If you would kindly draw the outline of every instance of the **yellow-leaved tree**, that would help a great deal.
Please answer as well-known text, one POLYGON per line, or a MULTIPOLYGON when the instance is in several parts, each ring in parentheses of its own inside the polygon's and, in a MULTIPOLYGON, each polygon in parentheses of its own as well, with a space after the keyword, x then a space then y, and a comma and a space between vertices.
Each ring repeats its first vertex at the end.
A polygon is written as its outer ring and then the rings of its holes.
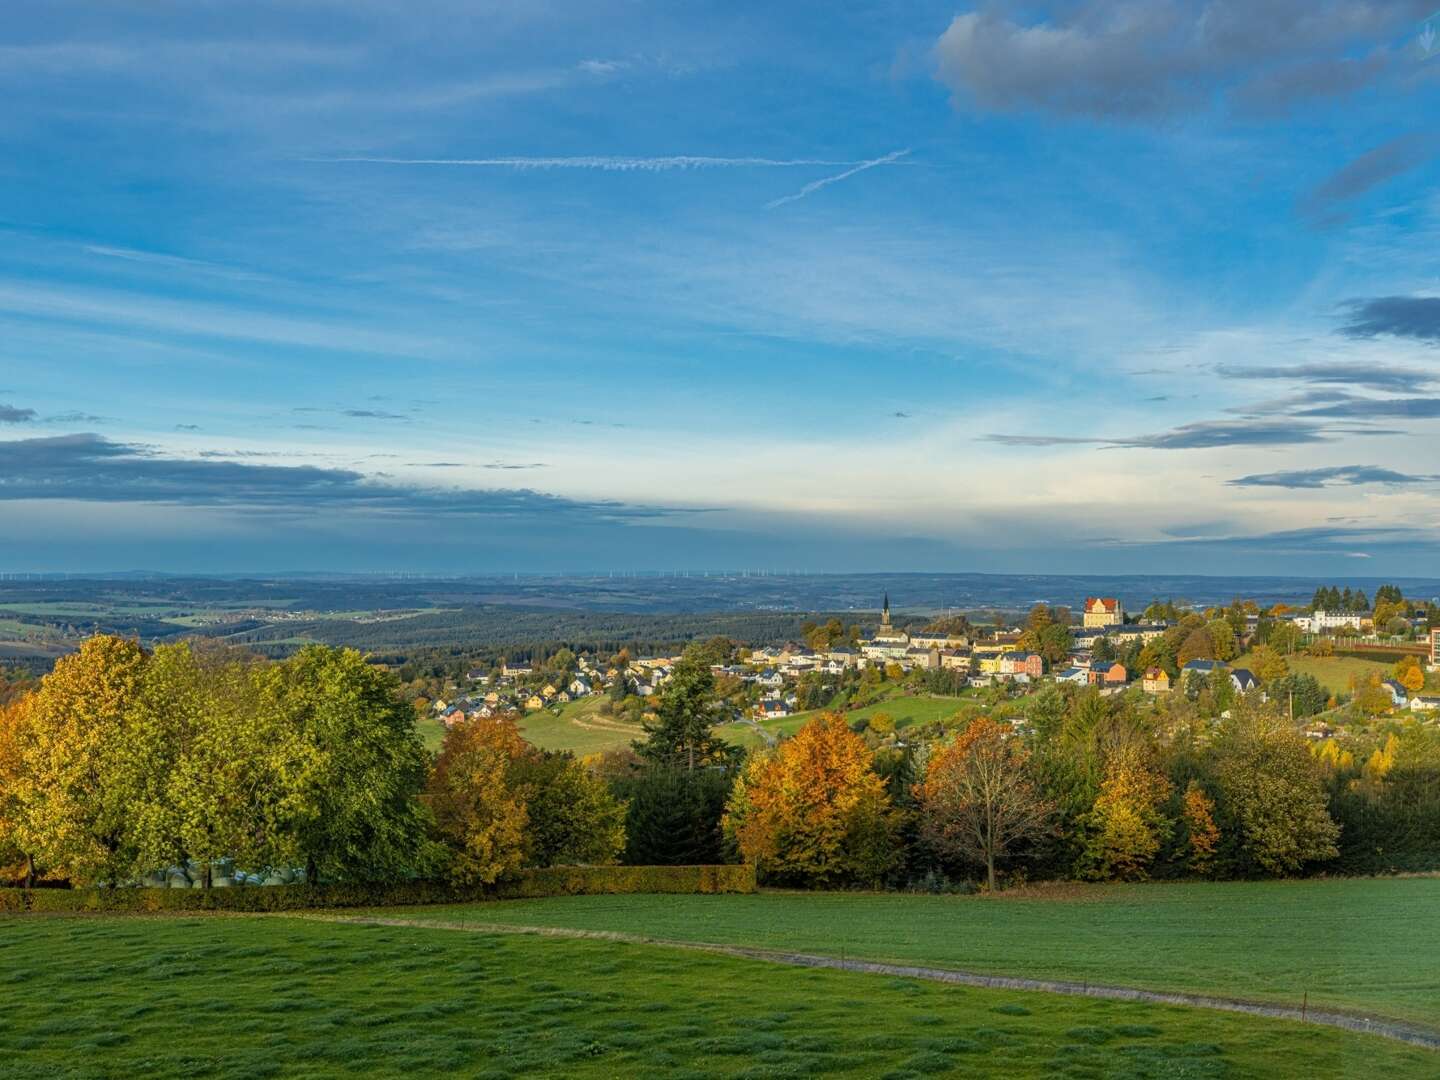
POLYGON ((811 721, 771 753, 753 755, 737 782, 723 820, 724 831, 736 843, 743 858, 769 881, 816 886, 879 883, 896 862, 899 818, 881 777, 873 769, 873 755, 861 737, 849 729, 841 715, 830 713, 811 721))
POLYGON ((470 719, 448 729, 432 774, 425 798, 434 815, 436 826, 451 848, 449 876, 459 884, 491 883, 521 868, 528 819, 524 793, 512 790, 507 779, 512 764, 524 755, 528 748, 512 718, 499 717, 470 719))
POLYGON ((147 656, 136 641, 101 634, 86 640, 76 653, 61 658, 29 700, 29 735, 22 741, 23 795, 32 854, 48 873, 64 875, 79 885, 128 877, 137 865, 130 809, 139 777, 124 751, 129 734, 127 714, 135 698, 147 656))
POLYGON ((1100 792, 1091 811, 1083 820, 1088 833, 1079 865, 1083 876, 1100 879, 1141 880, 1147 877, 1149 866, 1172 828, 1162 809, 1171 792, 1171 783, 1153 763, 1145 745, 1136 740, 1117 748, 1108 756, 1100 792))
POLYGON ((0 705, 0 879, 23 879, 27 887, 34 883, 35 869, 33 857, 33 831, 27 828, 27 811, 25 768, 22 757, 22 744, 28 733, 29 715, 29 698, 22 697, 6 705, 0 705))

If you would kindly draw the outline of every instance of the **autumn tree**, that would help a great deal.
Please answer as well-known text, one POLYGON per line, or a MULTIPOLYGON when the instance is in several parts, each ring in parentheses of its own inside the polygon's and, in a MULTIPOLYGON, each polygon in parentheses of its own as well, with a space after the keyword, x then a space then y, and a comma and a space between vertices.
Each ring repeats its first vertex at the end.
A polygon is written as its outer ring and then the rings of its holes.
POLYGON ((1224 726, 1215 744, 1215 776, 1223 816, 1230 821, 1236 861, 1241 872, 1258 871, 1269 874, 1294 873, 1307 864, 1336 857, 1339 829, 1328 812, 1327 799, 1316 764, 1302 736, 1278 718, 1264 714, 1248 715, 1243 711, 1224 726))
POLYGON ((1261 681, 1268 684, 1287 677, 1290 673, 1288 662, 1271 645, 1257 645, 1252 654, 1252 671, 1261 681))
POLYGON ((1394 676, 1409 693, 1416 694, 1425 688, 1425 674, 1420 664, 1419 658, 1413 655, 1407 655, 1397 662, 1393 671, 1394 676))
POLYGON ((1177 665, 1183 668, 1185 664, 1193 660, 1202 659, 1212 660, 1216 658, 1213 638, 1204 627, 1199 627, 1190 632, 1178 649, 1176 660, 1177 665))
POLYGON ((33 853, 36 839, 33 830, 28 828, 26 768, 22 756, 23 743, 29 732, 29 701, 22 696, 0 705, 0 879, 10 875, 23 878, 27 887, 33 884, 35 876, 33 853))
POLYGON ((871 752, 838 714, 827 714, 807 724, 772 752, 753 755, 739 778, 729 800, 723 826, 745 860, 772 881, 819 886, 880 882, 896 861, 897 816, 883 782, 873 768, 871 752))
POLYGON ((1105 880, 1142 880, 1147 877, 1150 864, 1169 835, 1172 825, 1161 810, 1171 791, 1171 784, 1151 760, 1144 743, 1135 740, 1119 748, 1109 756, 1099 794, 1091 811, 1082 821, 1087 834, 1080 866, 1082 876, 1105 880))
POLYGON ((213 863, 226 857, 253 864, 269 863, 277 856, 279 781, 271 751, 285 738, 276 713, 261 706, 258 678, 261 670, 256 661, 219 648, 199 649, 186 642, 157 646, 145 666, 127 714, 127 737, 119 755, 132 777, 129 815, 140 867, 147 870, 194 860, 203 866, 203 883, 211 884, 213 863))
POLYGON ((1238 653, 1236 634, 1230 622, 1223 618, 1217 618, 1206 624, 1205 631, 1210 639, 1212 647, 1211 658, 1221 661, 1233 660, 1238 653))
POLYGON ((1028 753, 1006 726, 984 716, 973 720, 956 741, 931 755, 923 784, 918 786, 922 837, 939 854, 984 864, 988 887, 994 891, 996 862, 1012 853, 1018 845, 1041 835, 1055 808, 1043 794, 1030 770, 1028 753))
POLYGON ((1220 837, 1219 829, 1214 820, 1215 804, 1197 780, 1191 780, 1182 799, 1182 820, 1185 828, 1186 858, 1190 871, 1203 876, 1212 870, 1220 837))
POLYGON ((424 796, 433 814, 436 828, 449 847, 448 873, 452 880, 462 884, 491 883, 518 870, 522 862, 528 817, 524 797, 512 789, 508 779, 511 764, 525 753, 527 747, 512 718, 473 718, 448 729, 424 796))
POLYGON ((77 652, 59 659, 28 702, 29 736, 22 742, 21 763, 25 781, 22 790, 30 831, 29 851, 48 871, 63 874, 79 885, 128 878, 136 868, 136 852, 130 810, 137 776, 122 753, 128 739, 127 722, 147 657, 137 642, 113 636, 96 636, 84 641, 77 652))

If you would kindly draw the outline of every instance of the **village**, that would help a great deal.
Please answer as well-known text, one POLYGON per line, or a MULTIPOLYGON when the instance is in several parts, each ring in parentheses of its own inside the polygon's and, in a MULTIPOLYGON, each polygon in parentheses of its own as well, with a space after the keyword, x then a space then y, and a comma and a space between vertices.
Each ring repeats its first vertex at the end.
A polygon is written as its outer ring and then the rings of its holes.
MULTIPOLYGON (((727 697, 736 720, 779 720, 817 707, 814 700, 801 701, 805 686, 828 688, 867 672, 890 680, 941 672, 939 683, 953 692, 999 686, 1022 694, 1044 683, 1093 687, 1104 697, 1135 690, 1153 698, 1226 679, 1232 693, 1268 699, 1268 687, 1289 672, 1284 655, 1333 657, 1337 642, 1355 652, 1401 648, 1401 666, 1414 656, 1414 668, 1440 672, 1440 628, 1428 628, 1429 605, 1401 606, 1404 616, 1381 612, 1388 625, 1377 632, 1373 613, 1344 610, 1267 611, 1239 602, 1227 609, 1188 611, 1155 604, 1131 617, 1118 597, 1087 597, 1077 616, 1038 605, 1028 618, 1013 625, 974 626, 963 620, 938 620, 919 627, 895 623, 886 594, 877 623, 869 632, 836 624, 818 628, 809 641, 735 649, 733 655, 711 666, 718 684, 734 689, 727 697), (1260 672, 1233 660, 1243 655, 1262 659, 1260 672), (1407 644, 1397 646, 1396 623, 1406 622, 1407 644), (1216 622, 1229 642, 1214 642, 1216 622), (1197 628, 1206 642, 1195 645, 1197 628)), ((666 686, 680 655, 630 658, 623 653, 604 661, 588 654, 558 656, 544 663, 506 660, 493 670, 470 670, 467 689, 455 684, 430 707, 448 728, 466 718, 535 713, 596 696, 619 702, 636 698, 640 707, 666 686)), ((1440 693, 1426 692, 1423 673, 1408 686, 1400 677, 1372 679, 1381 707, 1440 716, 1440 693)), ((1329 729, 1320 723, 1307 730, 1312 737, 1323 737, 1329 729)))

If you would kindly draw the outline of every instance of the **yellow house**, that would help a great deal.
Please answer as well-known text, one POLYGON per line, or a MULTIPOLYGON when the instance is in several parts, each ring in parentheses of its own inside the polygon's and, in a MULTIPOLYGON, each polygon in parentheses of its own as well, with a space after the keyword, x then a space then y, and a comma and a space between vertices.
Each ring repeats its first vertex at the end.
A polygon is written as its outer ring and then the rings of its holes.
POLYGON ((552 698, 556 695, 557 689, 552 685, 548 684, 544 686, 541 692, 543 697, 548 700, 552 698))
POLYGON ((1125 617, 1123 606, 1116 597, 1087 597, 1083 613, 1083 626, 1087 628, 1101 628, 1114 625, 1123 625, 1125 617))
POLYGON ((524 703, 527 711, 533 711, 543 709, 545 705, 545 701, 538 695, 532 694, 524 703))
POLYGON ((1142 679, 1142 688, 1146 693, 1155 694, 1169 692, 1172 688, 1171 680, 1167 672, 1160 668, 1151 668, 1146 670, 1142 679))

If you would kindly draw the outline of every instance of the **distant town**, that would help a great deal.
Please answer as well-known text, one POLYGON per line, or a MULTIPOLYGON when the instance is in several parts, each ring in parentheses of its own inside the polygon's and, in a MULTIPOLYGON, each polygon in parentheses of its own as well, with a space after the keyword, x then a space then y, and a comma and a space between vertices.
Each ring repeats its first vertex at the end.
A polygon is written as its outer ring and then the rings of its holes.
MULTIPOLYGON (((869 698, 855 691, 887 681, 942 694, 996 688, 1015 696, 1032 693, 1047 683, 1094 687, 1103 696, 1136 693, 1155 698, 1176 693, 1219 697, 1254 695, 1262 703, 1281 693, 1293 718, 1315 717, 1305 733, 1319 739, 1332 733, 1342 705, 1365 717, 1406 712, 1440 722, 1440 691, 1433 687, 1440 662, 1440 612, 1428 601, 1408 601, 1394 586, 1381 586, 1373 602, 1362 591, 1323 587, 1305 609, 1237 600, 1227 606, 1195 609, 1157 601, 1132 614, 1116 596, 1088 596, 1078 611, 1038 604, 1015 625, 977 623, 963 615, 917 621, 897 619, 886 593, 877 622, 867 627, 837 619, 803 626, 803 640, 774 645, 726 648, 711 668, 736 721, 757 724, 832 706, 840 696, 862 704, 869 698), (1316 663, 1330 661, 1338 673, 1345 658, 1356 661, 1345 684, 1315 678, 1316 663)), ((563 650, 546 661, 504 660, 492 669, 475 668, 428 707, 449 727, 468 717, 558 711, 571 702, 600 697, 613 704, 612 713, 645 715, 645 702, 664 688, 681 655, 600 657, 563 650)))

